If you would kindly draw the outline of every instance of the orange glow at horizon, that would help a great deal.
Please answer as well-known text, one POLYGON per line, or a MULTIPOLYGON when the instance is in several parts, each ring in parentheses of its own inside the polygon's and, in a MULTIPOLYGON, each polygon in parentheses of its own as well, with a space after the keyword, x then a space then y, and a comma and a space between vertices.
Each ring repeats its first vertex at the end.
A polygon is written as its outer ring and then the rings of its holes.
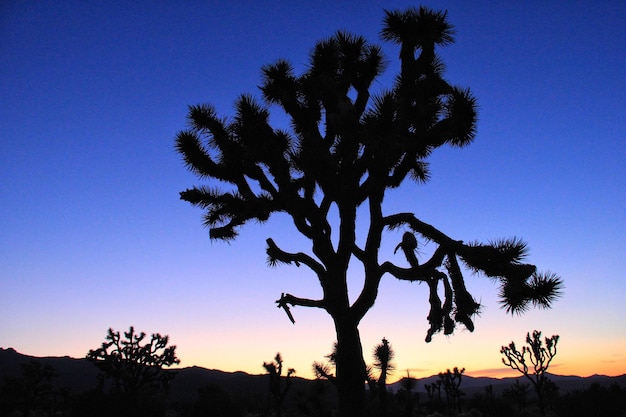
MULTIPOLYGON (((277 351, 282 354, 286 366, 295 368, 297 377, 313 379, 312 361, 324 361, 331 345, 322 341, 332 338, 332 327, 312 326, 320 340, 312 338, 304 326, 291 328, 291 337, 282 336, 278 328, 273 333, 261 330, 251 335, 238 334, 230 335, 223 334, 208 342, 203 336, 173 332, 171 340, 177 347, 177 354, 182 363, 174 368, 182 368, 195 366, 227 372, 242 371, 251 374, 263 374, 262 362, 272 360, 277 351), (283 347, 276 349, 277 344, 283 347)), ((486 349, 484 345, 494 345, 492 341, 483 342, 490 333, 477 331, 478 335, 463 333, 449 339, 436 339, 430 344, 420 343, 418 335, 405 339, 398 337, 392 344, 396 354, 394 371, 388 380, 392 383, 408 375, 417 378, 425 378, 455 367, 465 368, 465 376, 498 378, 519 377, 520 373, 503 365, 498 350, 486 349)), ((604 342, 601 346, 594 343, 594 349, 580 342, 574 350, 565 338, 563 345, 547 371, 557 375, 586 377, 594 375, 618 376, 626 374, 626 354, 622 353, 624 344, 620 340, 604 342)), ((88 349, 97 347, 101 340, 82 339, 81 347, 66 345, 62 351, 45 351, 45 346, 38 344, 11 346, 1 346, 5 348, 12 347, 22 354, 41 357, 50 356, 69 356, 77 358, 84 357, 88 349)), ((365 337, 363 341, 365 362, 372 363, 370 358, 372 339, 365 337)))

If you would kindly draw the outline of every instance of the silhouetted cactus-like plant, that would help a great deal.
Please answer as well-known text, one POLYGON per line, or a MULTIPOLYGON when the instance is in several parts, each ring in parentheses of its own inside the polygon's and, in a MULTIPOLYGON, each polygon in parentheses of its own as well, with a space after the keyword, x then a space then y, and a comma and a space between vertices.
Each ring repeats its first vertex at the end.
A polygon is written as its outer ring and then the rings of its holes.
POLYGON ((465 368, 459 369, 458 367, 454 367, 453 371, 447 370, 438 374, 439 380, 441 382, 441 386, 444 390, 446 397, 448 408, 452 410, 460 411, 461 405, 460 400, 464 394, 460 387, 462 380, 462 376, 465 371, 465 368))
POLYGON ((213 106, 204 104, 189 107, 189 128, 177 134, 176 146, 188 168, 208 184, 184 190, 179 197, 205 211, 204 222, 211 238, 228 241, 236 238, 240 228, 250 222, 266 222, 274 212, 290 216, 294 229, 310 243, 309 253, 284 251, 271 237, 266 240, 268 263, 302 265, 312 270, 324 294, 319 300, 282 293, 277 303, 295 324, 290 305, 323 309, 332 317, 338 341, 335 376, 341 417, 363 416, 366 368, 358 326, 375 302, 383 277, 427 283, 429 288, 428 343, 436 333, 452 334, 458 324, 473 332, 475 316, 481 306, 466 289, 461 265, 499 281, 502 305, 510 312, 522 312, 531 306, 550 307, 561 291, 561 281, 556 275, 540 273, 534 265, 524 263, 526 244, 517 238, 484 243, 466 243, 452 238, 409 212, 386 214, 383 205, 387 191, 401 186, 407 180, 420 184, 429 180, 428 157, 443 146, 467 147, 475 138, 477 123, 477 101, 468 88, 457 87, 443 78, 444 66, 436 50, 453 42, 455 33, 446 12, 424 7, 385 11, 380 38, 398 46, 400 63, 394 84, 376 94, 371 88, 387 66, 380 47, 359 36, 340 31, 313 46, 306 71, 297 75, 292 65, 283 59, 262 68, 261 92, 264 104, 246 94, 237 98, 234 118, 221 117, 213 106), (393 228, 406 231, 399 246, 409 265, 381 259, 380 250, 384 233, 393 228), (363 272, 362 288, 354 297, 348 295, 348 265, 361 264, 363 272), (290 129, 277 129, 270 124, 270 105, 277 106, 290 118, 290 129), (431 258, 420 262, 417 256, 418 239, 428 240, 437 246, 431 258), (365 238, 357 241, 357 216, 364 212, 365 238), (444 287, 444 301, 439 296, 438 287, 444 287))
POLYGON ((387 378, 394 367, 391 361, 394 359, 395 353, 391 346, 386 338, 383 338, 380 344, 375 346, 373 352, 374 361, 373 365, 378 371, 379 376, 376 382, 376 393, 378 397, 379 405, 379 416, 385 416, 387 412, 387 401, 388 397, 387 386, 387 378))
POLYGON ((62 413, 60 406, 60 391, 54 387, 53 381, 59 376, 58 370, 48 364, 44 364, 39 360, 33 359, 20 364, 21 372, 19 377, 5 376, 0 382, 0 415, 15 416, 19 415, 24 416, 62 413))
POLYGON ((529 384, 521 383, 519 379, 516 379, 515 383, 511 385, 511 386, 504 390, 503 395, 511 400, 517 407, 519 411, 523 410, 527 403, 529 384))
POLYGON ((330 369, 336 366, 335 360, 337 349, 337 342, 334 342, 332 352, 325 356, 328 362, 322 362, 314 361, 312 366, 315 377, 322 380, 327 380, 333 384, 335 384, 335 379, 334 370, 330 369))
POLYGON ((172 372, 165 372, 163 368, 172 366, 181 362, 175 355, 176 345, 169 345, 169 336, 163 336, 157 333, 153 334, 147 340, 144 332, 137 333, 132 325, 121 337, 120 332, 109 328, 106 338, 100 348, 88 351, 86 358, 92 362, 100 369, 102 377, 113 381, 113 389, 124 394, 135 395, 145 389, 156 389, 162 391, 167 391, 171 379, 176 375, 172 372))
POLYGON ((432 383, 428 384, 425 384, 424 387, 425 388, 430 401, 436 400, 440 401, 441 399, 441 380, 437 380, 432 383))
POLYGON ((546 390, 550 387, 550 382, 546 373, 551 362, 557 353, 557 344, 559 339, 559 335, 555 335, 541 339, 541 331, 534 330, 531 337, 530 331, 527 333, 526 340, 527 346, 523 346, 521 351, 517 349, 516 345, 513 341, 507 346, 502 346, 500 352, 503 356, 502 361, 504 365, 520 372, 531 382, 537 395, 540 414, 541 416, 545 415, 546 390))
POLYGON ((292 376, 296 372, 294 368, 289 368, 286 375, 282 376, 283 368, 283 360, 281 354, 277 353, 273 361, 269 362, 264 362, 263 366, 268 373, 269 377, 269 389, 271 401, 271 408, 275 411, 276 415, 280 417, 284 400, 292 385, 292 376))

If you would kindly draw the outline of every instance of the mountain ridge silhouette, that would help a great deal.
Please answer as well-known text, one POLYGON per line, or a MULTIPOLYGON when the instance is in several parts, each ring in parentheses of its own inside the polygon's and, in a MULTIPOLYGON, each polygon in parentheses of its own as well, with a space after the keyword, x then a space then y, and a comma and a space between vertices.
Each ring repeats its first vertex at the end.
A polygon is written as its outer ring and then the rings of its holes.
MULTIPOLYGON (((236 396, 266 396, 268 392, 268 374, 252 374, 242 371, 230 372, 196 366, 167 369, 167 372, 176 372, 176 377, 171 381, 170 396, 182 400, 193 399, 197 394, 199 388, 210 385, 216 385, 229 394, 236 396)), ((5 377, 19 378, 21 374, 21 364, 34 360, 57 369, 58 376, 52 383, 59 388, 67 388, 75 394, 97 388, 97 376, 99 371, 94 364, 84 358, 61 357, 51 356, 39 357, 22 354, 11 348, 0 348, 0 381, 4 381, 5 377)), ((606 387, 614 383, 626 387, 626 374, 618 376, 594 375, 587 377, 550 374, 550 378, 559 388, 561 393, 585 389, 595 382, 606 387)), ((528 382, 523 376, 502 378, 463 376, 460 388, 469 396, 479 392, 484 392, 487 386, 492 386, 494 395, 501 395, 503 391, 519 379, 522 384, 528 382)), ((417 382, 415 392, 425 393, 425 385, 438 381, 438 374, 423 378, 415 378, 417 382)), ((304 390, 317 381, 299 377, 293 377, 293 391, 304 390)), ((401 390, 401 380, 387 385, 391 393, 401 390)))

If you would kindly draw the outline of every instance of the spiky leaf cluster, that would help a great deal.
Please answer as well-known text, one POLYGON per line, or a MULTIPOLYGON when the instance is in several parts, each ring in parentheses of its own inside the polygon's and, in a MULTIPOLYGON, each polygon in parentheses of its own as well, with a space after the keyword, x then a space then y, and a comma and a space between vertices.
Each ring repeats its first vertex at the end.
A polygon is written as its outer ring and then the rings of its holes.
POLYGON ((551 273, 539 273, 534 265, 522 263, 528 253, 527 243, 518 238, 501 239, 486 245, 475 243, 465 246, 459 253, 460 257, 470 269, 500 281, 500 290, 499 294, 502 306, 510 313, 522 313, 532 306, 543 308, 549 308, 555 300, 559 298, 563 289, 562 282, 559 277, 551 273))

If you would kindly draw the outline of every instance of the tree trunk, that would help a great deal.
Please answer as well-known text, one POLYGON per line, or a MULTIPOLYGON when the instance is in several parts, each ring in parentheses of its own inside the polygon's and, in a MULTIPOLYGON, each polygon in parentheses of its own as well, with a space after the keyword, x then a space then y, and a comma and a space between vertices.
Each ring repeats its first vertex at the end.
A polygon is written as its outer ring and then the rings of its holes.
POLYGON ((387 412, 387 397, 386 378, 388 370, 388 362, 382 362, 381 365, 381 370, 378 382, 379 411, 379 416, 382 417, 386 416, 387 412))
POLYGON ((358 322, 344 317, 334 317, 338 346, 337 344, 336 367, 336 385, 338 393, 339 411, 339 417, 363 417, 364 410, 366 370, 358 328, 358 322))
POLYGON ((543 382, 541 379, 539 382, 535 384, 535 390, 537 397, 539 411, 539 415, 540 417, 544 417, 545 415, 545 406, 544 397, 543 386, 543 382))

